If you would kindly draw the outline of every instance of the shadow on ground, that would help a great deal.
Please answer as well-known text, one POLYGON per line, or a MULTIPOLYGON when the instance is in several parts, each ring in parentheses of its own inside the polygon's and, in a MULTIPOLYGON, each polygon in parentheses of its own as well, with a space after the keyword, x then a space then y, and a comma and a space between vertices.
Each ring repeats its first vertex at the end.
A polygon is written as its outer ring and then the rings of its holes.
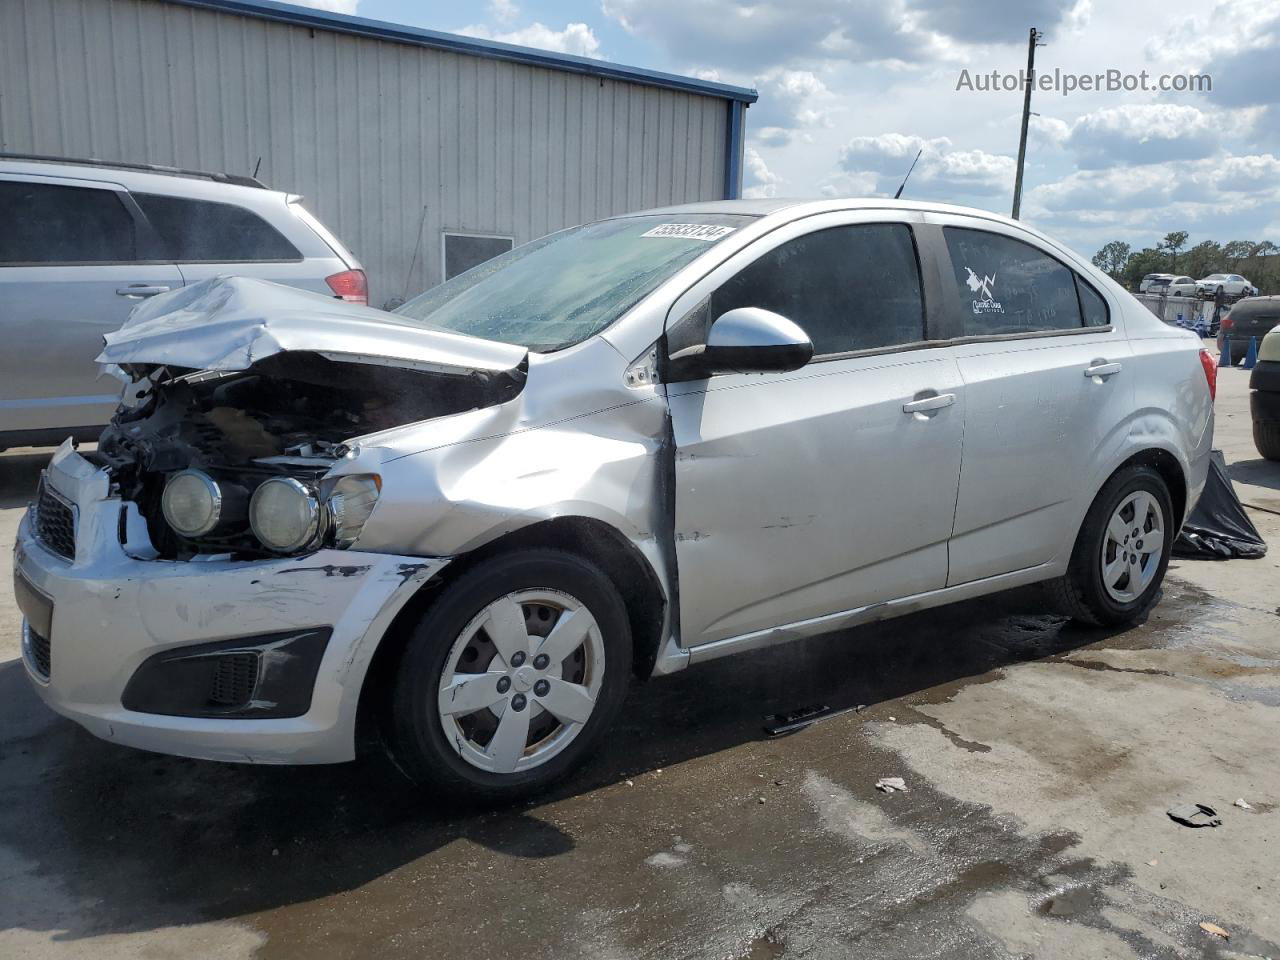
MULTIPOLYGON (((53 717, 30 689, 19 661, 0 665, 0 843, 56 881, 67 898, 95 903, 94 910, 8 913, 0 904, 0 925, 52 930, 59 940, 240 916, 355 889, 463 837, 514 858, 549 858, 573 850, 574 837, 538 817, 534 808, 481 812, 451 808, 403 786, 381 762, 299 768, 223 765, 148 754, 98 741, 69 722, 53 717)), ((647 771, 667 767, 763 737, 762 722, 767 714, 817 703, 835 708, 876 704, 912 693, 943 700, 964 684, 1012 663, 1053 657, 1109 637, 1047 616, 1038 591, 1027 589, 712 663, 666 679, 636 685, 604 750, 568 784, 547 799, 569 798, 647 771)))
POLYGON ((1234 462, 1228 465, 1227 472, 1234 481, 1280 491, 1280 462, 1275 462, 1260 458, 1234 462))

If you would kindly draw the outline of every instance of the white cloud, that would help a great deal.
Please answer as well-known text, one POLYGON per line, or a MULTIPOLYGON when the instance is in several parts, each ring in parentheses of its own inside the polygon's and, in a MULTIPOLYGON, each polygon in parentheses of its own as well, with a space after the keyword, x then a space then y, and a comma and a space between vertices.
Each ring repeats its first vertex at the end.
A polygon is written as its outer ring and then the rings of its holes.
POLYGON ((755 149, 749 146, 745 149, 744 162, 747 185, 743 191, 743 197, 750 199, 769 198, 777 196, 777 189, 781 181, 755 149))
POLYGON ((753 82, 760 94, 760 100, 752 108, 752 121, 762 127, 792 130, 823 125, 829 122, 829 113, 833 106, 834 99, 826 84, 811 71, 774 68, 755 77, 753 82))
POLYGON ((300 5, 341 14, 352 15, 356 13, 360 0, 293 0, 300 5))
POLYGON ((1044 146, 1061 147, 1068 139, 1072 130, 1072 125, 1058 118, 1034 115, 1029 118, 1029 140, 1044 146))
POLYGON ((878 192, 892 193, 906 175, 918 152, 921 158, 911 176, 911 186, 932 188, 931 193, 989 194, 1009 190, 1012 186, 1015 163, 1013 158, 979 149, 956 150, 948 137, 927 139, 912 135, 889 133, 876 136, 854 137, 839 150, 839 163, 844 172, 863 175, 875 174, 878 192))
POLYGON ((1231 137, 1238 123, 1231 117, 1220 112, 1212 115, 1191 105, 1167 103, 1142 103, 1108 107, 1079 117, 1072 125, 1066 144, 1075 151, 1081 166, 1088 168, 1106 167, 1116 163, 1134 163, 1138 164, 1207 157, 1218 151, 1222 142, 1231 137))
POLYGON ((878 175, 871 173, 854 173, 842 172, 829 177, 820 185, 819 192, 822 196, 830 198, 864 197, 875 196, 880 193, 877 189, 878 175))
POLYGON ((707 52, 714 50, 721 64, 744 73, 764 68, 836 58, 844 62, 925 61, 937 54, 937 38, 931 31, 920 28, 902 0, 808 0, 798 10, 796 0, 756 0, 750 4, 730 0, 603 0, 602 11, 633 35, 658 43, 676 62, 705 63, 707 52))
POLYGON ((588 25, 580 22, 568 24, 563 30, 557 31, 539 22, 527 27, 512 31, 496 33, 483 25, 472 25, 459 29, 458 34, 574 55, 599 58, 600 43, 588 25))
POLYGON ((514 0, 489 0, 488 6, 491 17, 499 22, 508 23, 514 20, 519 15, 519 9, 514 0))

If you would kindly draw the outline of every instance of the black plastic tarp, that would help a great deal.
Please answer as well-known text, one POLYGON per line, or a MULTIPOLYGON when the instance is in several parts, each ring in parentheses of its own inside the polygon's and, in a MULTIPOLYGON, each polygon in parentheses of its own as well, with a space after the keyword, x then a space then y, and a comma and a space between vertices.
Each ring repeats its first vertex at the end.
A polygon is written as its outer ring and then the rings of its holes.
POLYGON ((1266 555, 1266 544, 1246 513, 1225 470, 1225 461, 1221 451, 1214 449, 1204 491, 1195 507, 1187 518, 1173 545, 1173 556, 1186 559, 1209 559, 1260 558, 1266 555))

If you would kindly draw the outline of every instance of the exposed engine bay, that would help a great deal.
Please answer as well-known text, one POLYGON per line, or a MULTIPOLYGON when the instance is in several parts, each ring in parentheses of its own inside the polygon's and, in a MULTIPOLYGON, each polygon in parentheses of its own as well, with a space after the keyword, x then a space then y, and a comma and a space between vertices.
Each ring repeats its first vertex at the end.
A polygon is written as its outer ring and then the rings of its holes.
POLYGON ((239 372, 205 371, 165 367, 126 368, 135 379, 136 398, 132 405, 122 404, 101 437, 96 459, 109 469, 115 494, 138 505, 159 556, 173 559, 211 553, 258 557, 272 554, 249 527, 249 504, 257 487, 273 477, 294 478, 324 503, 323 476, 347 452, 346 441, 390 428, 502 403, 516 396, 524 386, 525 366, 501 372, 478 370, 446 372, 418 367, 331 359, 314 352, 286 352, 270 356, 239 372), (197 536, 183 536, 166 520, 161 503, 167 482, 182 471, 198 471, 216 484, 219 515, 215 527, 197 536))

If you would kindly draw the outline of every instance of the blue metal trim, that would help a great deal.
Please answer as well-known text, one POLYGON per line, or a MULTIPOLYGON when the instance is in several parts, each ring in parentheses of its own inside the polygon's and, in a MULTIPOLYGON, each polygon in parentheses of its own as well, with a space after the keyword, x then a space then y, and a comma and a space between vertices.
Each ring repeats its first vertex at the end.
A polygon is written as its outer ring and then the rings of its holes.
POLYGON ((742 165, 744 149, 744 124, 745 102, 737 100, 730 100, 727 105, 728 111, 728 119, 726 141, 726 160, 724 194, 724 199, 737 199, 741 198, 742 180, 742 165))
POLYGON ((340 14, 268 0, 165 0, 173 3, 321 29, 543 67, 563 71, 718 97, 739 103, 756 103, 759 94, 755 90, 651 70, 614 64, 590 58, 552 52, 359 17, 340 14))

